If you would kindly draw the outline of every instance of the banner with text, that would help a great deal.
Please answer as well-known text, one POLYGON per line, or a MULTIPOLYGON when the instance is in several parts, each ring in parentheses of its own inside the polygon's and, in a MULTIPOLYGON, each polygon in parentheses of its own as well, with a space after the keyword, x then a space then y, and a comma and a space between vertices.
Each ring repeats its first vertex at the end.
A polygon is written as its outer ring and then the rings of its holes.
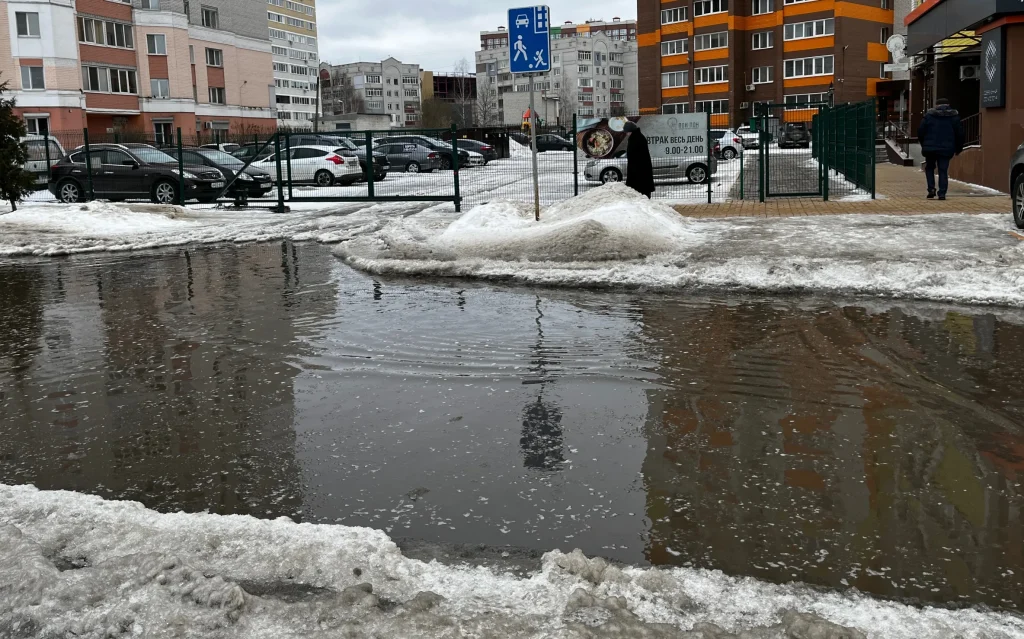
POLYGON ((579 120, 578 146, 587 156, 600 159, 616 157, 624 153, 630 133, 624 131, 623 127, 627 121, 636 123, 642 133, 647 137, 651 157, 669 157, 685 155, 708 155, 708 118, 706 113, 687 113, 680 114, 650 115, 579 120))

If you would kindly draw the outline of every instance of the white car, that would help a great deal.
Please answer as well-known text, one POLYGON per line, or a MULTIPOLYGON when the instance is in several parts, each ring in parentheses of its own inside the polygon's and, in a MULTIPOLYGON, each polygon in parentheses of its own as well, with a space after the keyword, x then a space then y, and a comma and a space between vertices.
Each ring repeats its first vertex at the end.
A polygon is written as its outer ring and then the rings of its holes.
MULTIPOLYGON (((311 182, 318 186, 330 186, 337 183, 346 186, 358 181, 362 176, 358 158, 354 156, 344 157, 336 153, 334 146, 304 145, 290 148, 288 159, 282 158, 282 176, 287 179, 289 168, 292 182, 311 182)), ((275 175, 275 155, 252 164, 275 175)))
MULTIPOLYGON (((677 156, 652 158, 652 167, 655 180, 677 181, 684 179, 696 184, 706 183, 717 171, 718 161, 713 155, 710 159, 710 166, 706 154, 690 154, 677 156)), ((588 181, 601 183, 618 182, 626 180, 628 161, 624 152, 615 158, 589 160, 585 166, 584 175, 588 181)))
POLYGON ((466 150, 469 155, 469 160, 468 167, 476 167, 485 166, 487 162, 482 154, 474 151, 467 150, 466 150))
POLYGON ((26 147, 28 159, 22 168, 33 175, 37 187, 46 188, 49 177, 49 167, 64 157, 65 153, 63 148, 57 140, 51 137, 47 140, 44 136, 36 135, 30 135, 19 139, 26 147), (47 145, 50 151, 47 157, 47 145))
POLYGON ((754 131, 748 126, 740 126, 736 132, 737 136, 741 138, 743 147, 747 149, 757 149, 760 145, 760 136, 758 132, 754 131))
POLYGON ((731 160, 742 155, 744 147, 742 138, 731 129, 711 129, 710 133, 710 137, 713 144, 717 143, 719 146, 715 148, 715 154, 725 160, 731 160))
POLYGON ((516 26, 525 28, 529 26, 529 20, 526 14, 518 14, 516 21, 516 26))

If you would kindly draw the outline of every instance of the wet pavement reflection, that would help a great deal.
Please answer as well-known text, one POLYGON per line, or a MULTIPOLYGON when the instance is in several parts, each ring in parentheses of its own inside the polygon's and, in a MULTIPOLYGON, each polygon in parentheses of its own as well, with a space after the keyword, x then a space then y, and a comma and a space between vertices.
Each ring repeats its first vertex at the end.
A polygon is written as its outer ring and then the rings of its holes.
POLYGON ((635 563, 708 567, 778 582, 797 581, 920 601, 1022 609, 1024 425, 1024 327, 981 310, 871 303, 535 290, 422 280, 375 280, 337 263, 325 247, 284 243, 0 263, 0 480, 136 500, 162 511, 208 511, 382 528, 392 535, 436 542, 573 549, 635 563))

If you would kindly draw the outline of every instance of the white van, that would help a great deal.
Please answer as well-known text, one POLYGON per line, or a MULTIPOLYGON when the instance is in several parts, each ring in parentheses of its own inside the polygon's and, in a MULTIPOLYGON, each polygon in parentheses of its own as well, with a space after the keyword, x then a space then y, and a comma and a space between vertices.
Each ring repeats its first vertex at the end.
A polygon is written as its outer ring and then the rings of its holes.
MULTIPOLYGON (((45 145, 47 138, 35 134, 20 138, 21 143, 25 144, 27 151, 28 159, 22 168, 34 175, 36 187, 47 188, 48 176, 47 154, 45 145)), ((51 137, 47 139, 49 144, 49 165, 53 165, 65 156, 65 151, 58 141, 51 137)))

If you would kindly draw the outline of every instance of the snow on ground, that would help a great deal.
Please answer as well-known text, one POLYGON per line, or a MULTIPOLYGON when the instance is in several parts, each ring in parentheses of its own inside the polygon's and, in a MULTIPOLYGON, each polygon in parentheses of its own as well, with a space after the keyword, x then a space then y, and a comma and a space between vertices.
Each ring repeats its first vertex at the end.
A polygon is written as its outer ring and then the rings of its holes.
POLYGON ((775 585, 704 570, 619 567, 572 552, 551 551, 543 557, 541 571, 524 578, 481 567, 440 565, 406 558, 383 532, 369 529, 206 514, 159 514, 133 502, 116 502, 71 492, 41 492, 30 486, 0 486, 0 637, 94 637, 165 636, 262 638, 315 637, 675 637, 707 639, 747 638, 922 639, 945 637, 1004 639, 1024 637, 1024 619, 1005 613, 916 607, 871 599, 857 593, 824 592, 797 584, 775 585))
POLYGON ((963 303, 1024 305, 1024 245, 1010 235, 1009 216, 987 215, 865 216, 814 216, 778 219, 741 218, 701 220, 683 218, 661 203, 650 201, 621 185, 609 185, 545 210, 540 224, 529 222, 528 207, 497 202, 472 210, 450 226, 438 218, 426 223, 413 216, 339 244, 336 254, 354 267, 375 273, 412 274, 510 280, 524 283, 565 286, 628 286, 661 289, 706 288, 769 292, 806 292, 912 298, 963 303))

